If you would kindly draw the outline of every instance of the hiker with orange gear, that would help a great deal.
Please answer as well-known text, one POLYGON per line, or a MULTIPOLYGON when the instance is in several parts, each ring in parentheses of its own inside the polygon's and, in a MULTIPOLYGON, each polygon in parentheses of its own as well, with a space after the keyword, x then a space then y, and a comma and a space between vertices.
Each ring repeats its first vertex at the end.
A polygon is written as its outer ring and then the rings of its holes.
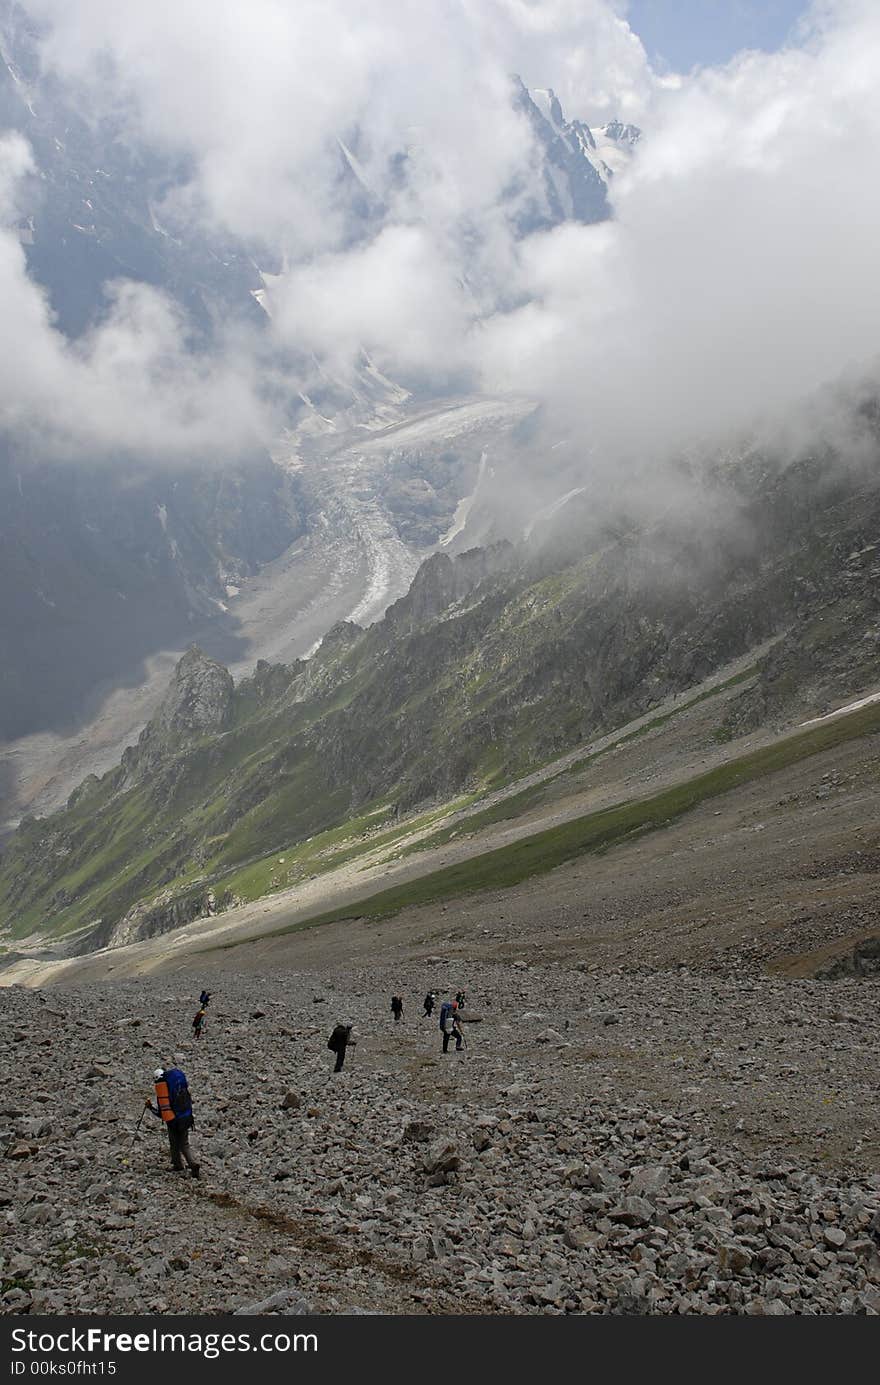
POLYGON ((192 1105, 186 1076, 182 1070, 169 1064, 154 1070, 154 1088, 156 1096, 156 1107, 147 1099, 144 1107, 164 1122, 168 1133, 172 1168, 182 1172, 185 1162, 194 1178, 199 1178, 200 1166, 191 1153, 188 1140, 190 1130, 194 1125, 192 1105))

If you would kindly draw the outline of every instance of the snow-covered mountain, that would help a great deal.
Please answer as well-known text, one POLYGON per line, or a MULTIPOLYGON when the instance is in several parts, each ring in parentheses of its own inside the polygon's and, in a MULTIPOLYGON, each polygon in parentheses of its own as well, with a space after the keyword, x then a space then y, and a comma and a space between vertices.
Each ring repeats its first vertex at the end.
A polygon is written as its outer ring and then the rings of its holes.
POLYGON ((521 234, 553 226, 568 219, 590 224, 609 217, 608 188, 615 175, 623 169, 631 157, 640 136, 638 128, 614 120, 601 127, 591 128, 579 119, 567 120, 558 98, 552 89, 527 89, 519 78, 514 78, 514 103, 529 119, 541 155, 533 185, 519 220, 521 234))

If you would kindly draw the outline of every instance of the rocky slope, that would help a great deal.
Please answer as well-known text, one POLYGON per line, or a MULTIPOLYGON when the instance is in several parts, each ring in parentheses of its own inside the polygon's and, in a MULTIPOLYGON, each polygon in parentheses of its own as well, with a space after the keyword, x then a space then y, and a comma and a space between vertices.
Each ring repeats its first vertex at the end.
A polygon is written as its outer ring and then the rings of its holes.
POLYGON ((880 1311, 880 1184, 875 1143, 863 1150, 860 1136, 875 1126, 876 982, 781 982, 688 971, 622 971, 530 961, 444 960, 440 938, 406 964, 380 950, 370 964, 242 977, 228 964, 208 979, 214 995, 204 1039, 188 1040, 189 1019, 204 973, 47 992, 0 991, 4 1029, 0 1218, 4 1223, 0 1302, 5 1313, 372 1312, 376 1313, 874 1315, 880 1311), (189 1075, 198 1123, 191 1142, 202 1164, 199 1182, 170 1172, 165 1134, 151 1117, 133 1134, 152 1069, 172 1049, 189 1075), (468 987, 467 1050, 442 1055, 436 1021, 419 1018, 424 989, 452 990, 468 987), (331 1077, 326 1037, 337 1018, 354 1019, 360 1038, 341 1075, 331 1077), (404 994, 407 1014, 398 1029, 385 1012, 390 987, 404 994), (662 1098, 652 1087, 652 1066, 667 1063, 670 1082, 662 1098), (826 1137, 830 1121, 844 1137, 829 1160, 826 1137), (21 1071, 29 1072, 28 1102, 16 1098, 21 1071))

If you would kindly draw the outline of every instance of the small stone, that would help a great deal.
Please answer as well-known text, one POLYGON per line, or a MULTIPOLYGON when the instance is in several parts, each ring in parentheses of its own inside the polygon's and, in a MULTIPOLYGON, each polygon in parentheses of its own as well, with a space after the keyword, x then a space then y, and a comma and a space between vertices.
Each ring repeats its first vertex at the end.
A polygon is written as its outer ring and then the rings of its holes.
POLYGON ((565 1245, 574 1250, 582 1250, 594 1244, 596 1236, 583 1226, 567 1227, 563 1235, 563 1241, 565 1245))
POLYGON ((653 1217, 655 1209, 650 1202, 643 1198, 636 1196, 628 1196, 623 1199, 620 1205, 611 1209, 607 1213, 609 1220, 633 1227, 648 1225, 653 1217))
POLYGON ((718 1260, 719 1270, 724 1274, 730 1273, 738 1274, 750 1269, 752 1262, 752 1255, 742 1247, 736 1246, 724 1245, 718 1248, 718 1260))
POLYGON ((432 1146, 426 1154, 423 1163, 424 1170, 430 1174, 438 1172, 447 1172, 458 1169, 461 1161, 457 1148, 453 1142, 442 1138, 432 1146))
POLYGON ((434 1133, 434 1126, 427 1122, 416 1120, 412 1120, 406 1125, 401 1136, 403 1142, 414 1142, 418 1143, 427 1142, 434 1133))

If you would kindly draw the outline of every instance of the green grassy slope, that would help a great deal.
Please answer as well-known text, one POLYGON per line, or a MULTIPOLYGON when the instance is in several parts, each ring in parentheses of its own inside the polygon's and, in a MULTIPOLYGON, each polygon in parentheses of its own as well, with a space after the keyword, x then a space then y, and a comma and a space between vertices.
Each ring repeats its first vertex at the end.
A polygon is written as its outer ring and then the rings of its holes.
POLYGON ((876 704, 785 738, 768 747, 734 759, 710 771, 648 797, 618 804, 580 817, 401 884, 281 929, 260 936, 267 937, 348 918, 382 918, 409 906, 438 902, 517 884, 526 879, 547 872, 583 854, 604 851, 627 838, 665 827, 706 801, 851 740, 880 733, 880 704, 876 704))

